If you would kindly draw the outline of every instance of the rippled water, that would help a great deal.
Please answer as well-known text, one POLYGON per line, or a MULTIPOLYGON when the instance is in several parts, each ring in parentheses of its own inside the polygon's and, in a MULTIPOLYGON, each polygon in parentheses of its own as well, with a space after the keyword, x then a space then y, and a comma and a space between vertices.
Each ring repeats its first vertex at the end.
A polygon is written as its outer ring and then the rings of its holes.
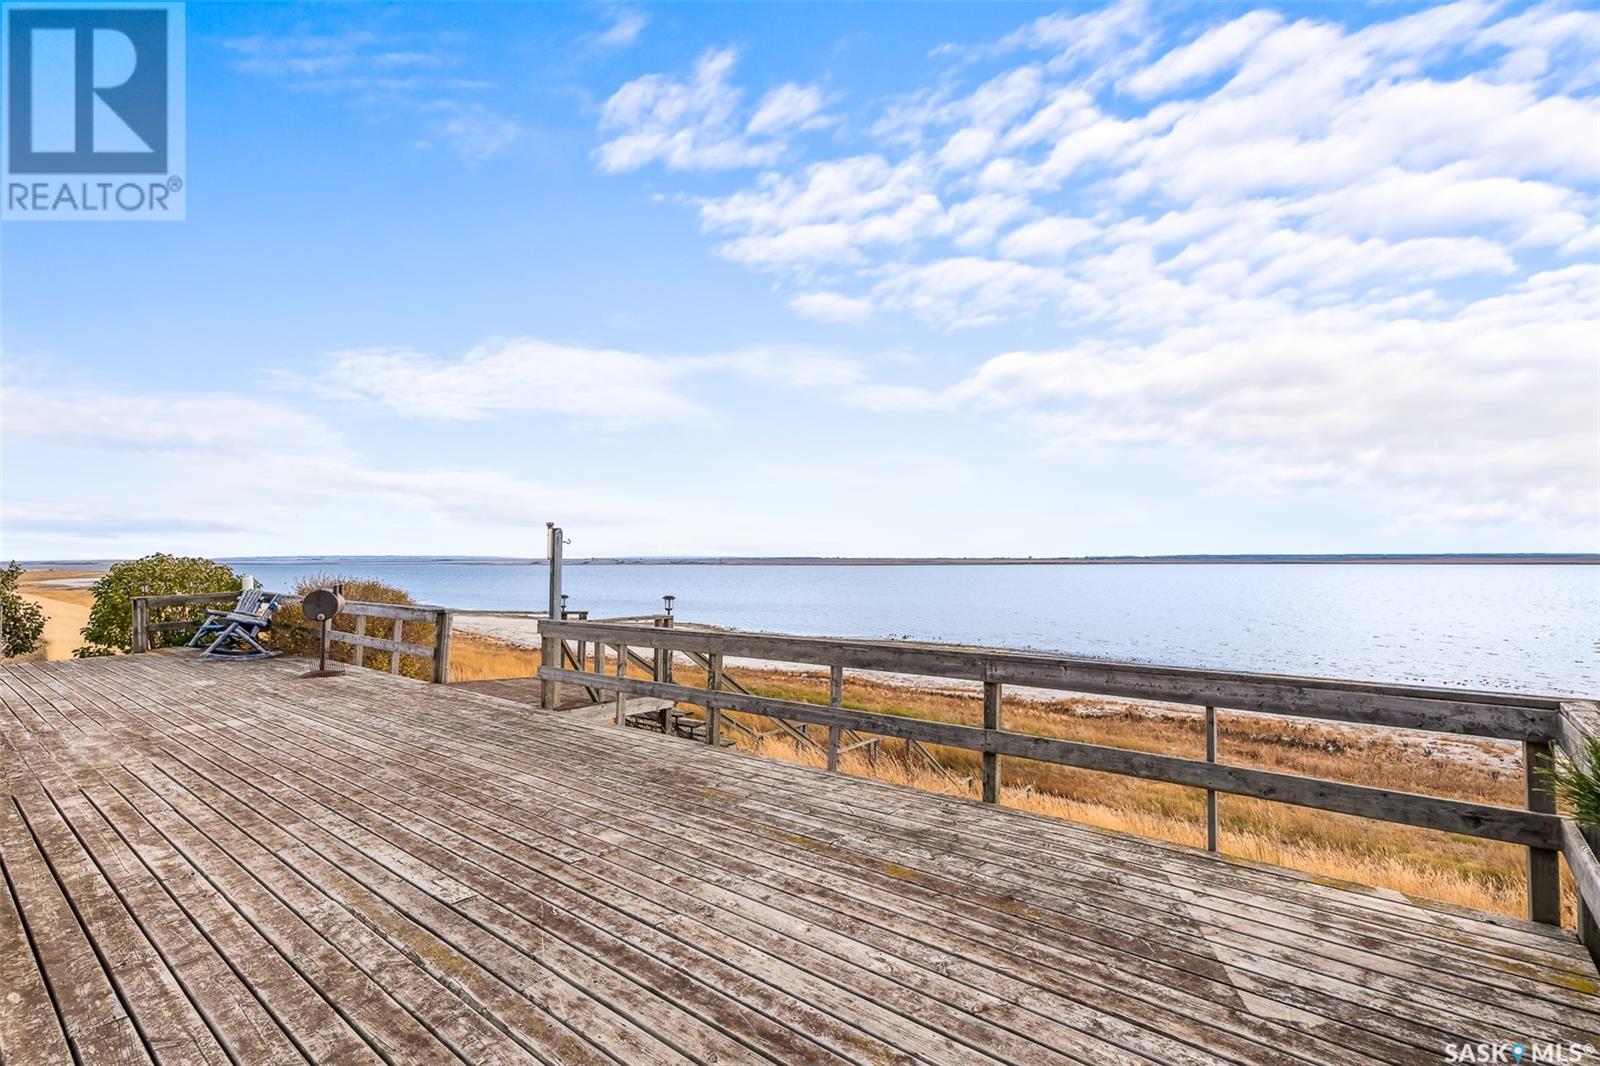
MULTIPOLYGON (((600 616, 644 613, 659 609, 661 594, 674 594, 679 618, 733 627, 784 632, 977 643, 1155 663, 1592 696, 1600 695, 1600 567, 1531 565, 1259 564, 952 566, 796 566, 639 564, 567 566, 563 577, 571 605, 600 616)), ((406 588, 420 601, 462 608, 537 610, 544 607, 547 572, 542 564, 352 559, 235 562, 270 587, 283 588, 314 572, 371 577, 406 588)))

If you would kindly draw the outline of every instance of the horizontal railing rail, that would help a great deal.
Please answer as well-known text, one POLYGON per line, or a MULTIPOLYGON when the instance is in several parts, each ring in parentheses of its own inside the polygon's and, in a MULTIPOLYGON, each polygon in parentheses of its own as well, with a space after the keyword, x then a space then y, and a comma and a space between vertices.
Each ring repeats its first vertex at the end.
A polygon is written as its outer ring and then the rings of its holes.
POLYGON ((1381 726, 1417 729, 1511 740, 1547 742, 1557 738, 1560 699, 1337 680, 1144 665, 986 649, 883 641, 862 641, 689 628, 564 621, 547 625, 565 639, 622 641, 634 646, 964 680, 1012 684, 1033 688, 1198 705, 1381 726))
MULTIPOLYGON (((984 801, 999 801, 1001 757, 1020 758, 1205 789, 1210 811, 1219 792, 1527 846, 1530 910, 1535 921, 1560 922, 1559 854, 1573 855, 1583 835, 1558 815, 1546 769, 1556 741, 1576 734, 1573 705, 1553 697, 1132 664, 993 649, 568 620, 544 623, 548 638, 609 645, 617 650, 617 674, 543 665, 538 676, 549 685, 572 684, 615 694, 620 709, 625 696, 659 698, 706 708, 708 741, 718 736, 721 711, 741 712, 828 728, 831 767, 844 729, 981 753, 984 801), (1422 730, 1523 743, 1527 807, 1521 808, 1412 793, 1215 762, 1216 709, 1308 718, 1374 727, 1422 730), (1005 730, 1001 694, 1005 685, 1201 706, 1208 712, 1208 759, 1176 757, 1005 730), (843 708, 841 674, 847 668, 981 683, 985 702, 983 727, 843 708), (729 657, 820 666, 830 669, 830 696, 827 705, 727 691, 717 682, 729 657), (625 676, 631 648, 686 654, 709 665, 707 688, 625 676)), ((1600 864, 1589 851, 1576 859, 1586 870, 1578 888, 1586 910, 1600 914, 1600 864)), ((1600 712, 1586 725, 1600 731, 1600 712)))
MULTIPOLYGON (((430 659, 432 680, 437 683, 448 683, 454 612, 443 607, 347 601, 340 615, 354 617, 354 630, 329 629, 329 641, 353 647, 353 664, 362 666, 364 650, 387 652, 390 657, 389 672, 399 674, 402 655, 430 659), (432 642, 427 644, 404 640, 403 626, 408 622, 425 623, 435 626, 432 642), (393 622, 391 637, 367 635, 364 625, 369 617, 393 622)), ((133 632, 131 649, 135 654, 150 650, 150 634, 191 629, 197 624, 193 618, 151 622, 151 611, 170 607, 230 604, 238 600, 239 592, 228 592, 134 597, 132 603, 133 632)), ((298 605, 302 599, 299 595, 277 594, 278 601, 285 605, 298 605)), ((321 631, 307 623, 295 627, 318 635, 321 631)))

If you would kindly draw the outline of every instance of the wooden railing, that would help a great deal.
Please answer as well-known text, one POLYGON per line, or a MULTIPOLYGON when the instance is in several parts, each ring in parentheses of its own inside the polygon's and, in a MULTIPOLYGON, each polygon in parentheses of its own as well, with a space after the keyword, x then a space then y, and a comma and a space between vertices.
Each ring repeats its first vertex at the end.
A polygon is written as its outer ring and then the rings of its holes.
MULTIPOLYGON (((1009 756, 1200 788, 1208 791, 1208 816, 1215 809, 1214 794, 1226 793, 1516 844, 1528 848, 1529 915, 1539 923, 1560 923, 1559 855, 1567 854, 1586 918, 1600 913, 1600 865, 1581 831, 1558 815, 1546 772, 1558 739, 1570 756, 1581 750, 1584 736, 1600 735, 1600 711, 1592 704, 1538 696, 1153 666, 976 648, 595 622, 546 622, 546 637, 614 647, 617 675, 544 665, 538 677, 552 685, 571 683, 615 694, 620 709, 626 695, 662 698, 706 708, 708 743, 719 743, 721 712, 736 711, 828 727, 829 767, 835 766, 840 733, 851 730, 980 752, 983 801, 999 801, 1002 758, 1009 756), (1421 730, 1518 742, 1524 746, 1525 807, 1517 808, 1418 794, 1219 763, 1216 759, 1215 714, 1216 708, 1391 728, 1421 730), (1007 685, 1195 705, 1207 709, 1208 759, 1183 758, 1008 731, 1004 726, 1003 686, 1007 685), (842 674, 846 668, 971 681, 983 685, 982 727, 847 709, 842 706, 842 674), (726 657, 818 665, 830 671, 830 697, 826 705, 725 691, 719 683, 726 657), (624 676, 631 648, 696 656, 708 666, 707 688, 624 676)), ((1593 951, 1600 936, 1586 937, 1593 951)))
MULTIPOLYGON (((354 631, 329 629, 330 642, 353 647, 353 665, 363 666, 363 652, 368 649, 389 653, 390 673, 399 674, 402 654, 431 659, 432 682, 444 684, 449 680, 453 611, 444 608, 347 601, 341 614, 354 617, 354 631), (431 624, 435 627, 431 645, 404 641, 404 625, 408 622, 431 624), (368 618, 384 619, 394 623, 390 637, 378 637, 365 633, 368 618)), ((197 623, 193 617, 152 622, 152 610, 175 607, 228 605, 238 601, 238 592, 222 592, 183 595, 134 597, 132 603, 132 652, 137 653, 149 651, 151 633, 193 629, 197 623)), ((278 595, 279 602, 285 605, 299 604, 300 596, 278 595)), ((300 628, 319 633, 307 625, 300 628)))

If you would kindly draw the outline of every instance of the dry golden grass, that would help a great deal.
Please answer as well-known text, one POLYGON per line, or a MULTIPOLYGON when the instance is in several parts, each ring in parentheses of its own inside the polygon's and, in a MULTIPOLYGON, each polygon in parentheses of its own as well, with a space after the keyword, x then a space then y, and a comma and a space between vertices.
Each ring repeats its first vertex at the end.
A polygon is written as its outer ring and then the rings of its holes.
POLYGON ((462 682, 533 676, 540 662, 539 652, 478 635, 455 632, 451 635, 450 670, 450 682, 462 682))

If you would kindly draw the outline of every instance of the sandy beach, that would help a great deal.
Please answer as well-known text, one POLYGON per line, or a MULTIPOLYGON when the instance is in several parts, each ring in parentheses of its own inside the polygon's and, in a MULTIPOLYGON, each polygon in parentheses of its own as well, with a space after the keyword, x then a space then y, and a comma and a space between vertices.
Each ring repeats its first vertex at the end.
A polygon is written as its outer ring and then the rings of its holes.
POLYGON ((26 570, 18 584, 18 591, 22 598, 39 605, 46 615, 42 649, 44 658, 51 660, 69 659, 82 642, 81 631, 87 624, 93 598, 86 588, 102 575, 85 571, 61 570, 26 570))

